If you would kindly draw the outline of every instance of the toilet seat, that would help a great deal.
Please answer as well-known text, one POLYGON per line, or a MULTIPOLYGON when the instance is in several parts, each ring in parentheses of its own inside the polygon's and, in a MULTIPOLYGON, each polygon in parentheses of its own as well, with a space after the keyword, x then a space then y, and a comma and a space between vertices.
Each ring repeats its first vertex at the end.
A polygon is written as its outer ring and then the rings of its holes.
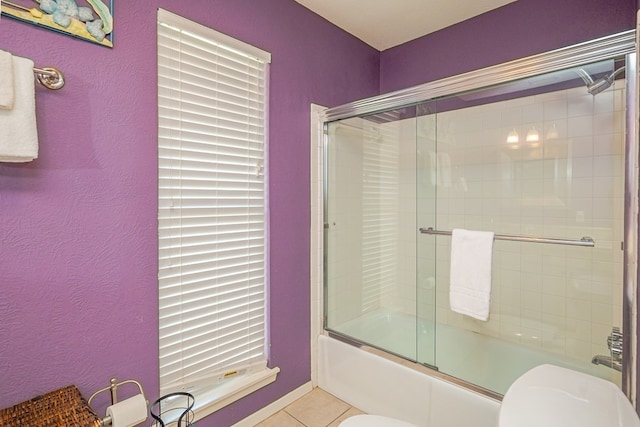
POLYGON ((387 417, 375 415, 357 415, 347 419, 339 424, 339 427, 418 427, 413 424, 407 423, 407 422, 387 417))

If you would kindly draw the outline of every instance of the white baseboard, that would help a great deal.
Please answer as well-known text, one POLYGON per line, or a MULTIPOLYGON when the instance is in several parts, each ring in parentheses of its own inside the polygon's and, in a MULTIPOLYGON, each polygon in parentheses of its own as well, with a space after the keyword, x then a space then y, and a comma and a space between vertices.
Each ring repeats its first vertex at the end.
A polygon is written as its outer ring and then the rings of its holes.
POLYGON ((235 424, 231 427, 252 427, 268 418, 311 391, 313 388, 312 383, 309 381, 276 401, 254 413, 235 424))

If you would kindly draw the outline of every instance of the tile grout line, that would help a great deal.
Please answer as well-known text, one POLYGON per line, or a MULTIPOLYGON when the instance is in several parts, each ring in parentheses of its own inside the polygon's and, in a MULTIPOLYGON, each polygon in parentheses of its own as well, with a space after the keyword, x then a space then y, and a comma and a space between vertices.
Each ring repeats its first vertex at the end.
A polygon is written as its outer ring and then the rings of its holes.
POLYGON ((330 422, 324 427, 327 427, 338 419, 345 414, 350 410, 352 409, 352 406, 349 405, 346 410, 341 413, 334 419, 330 422))
POLYGON ((283 412, 284 412, 299 423, 306 427, 310 427, 308 425, 301 420, 299 419, 289 412, 288 413, 286 406, 283 410, 283 412))
MULTIPOLYGON (((342 412, 336 417, 333 419, 327 424, 322 427, 327 427, 330 425, 354 407, 348 405, 347 409, 342 412)), ((294 419, 301 424, 306 427, 310 427, 310 426, 301 420, 299 419, 289 412, 288 412, 286 406, 282 411, 294 419)))

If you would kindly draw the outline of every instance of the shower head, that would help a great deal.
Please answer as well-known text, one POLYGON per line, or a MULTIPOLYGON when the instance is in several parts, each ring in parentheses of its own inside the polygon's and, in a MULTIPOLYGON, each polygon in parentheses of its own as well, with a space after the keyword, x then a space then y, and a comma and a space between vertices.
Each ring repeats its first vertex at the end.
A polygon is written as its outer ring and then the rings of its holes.
POLYGON ((611 86, 614 83, 615 77, 625 69, 624 65, 617 70, 616 70, 608 76, 604 76, 594 81, 588 73, 582 69, 578 69, 577 72, 586 84, 588 93, 594 96, 600 93, 611 86))

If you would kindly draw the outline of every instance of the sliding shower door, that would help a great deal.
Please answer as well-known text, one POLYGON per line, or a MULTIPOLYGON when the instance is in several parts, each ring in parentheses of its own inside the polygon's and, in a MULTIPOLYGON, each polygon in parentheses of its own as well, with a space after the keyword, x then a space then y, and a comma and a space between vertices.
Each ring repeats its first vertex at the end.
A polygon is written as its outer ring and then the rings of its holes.
POLYGON ((584 83, 613 75, 622 65, 611 60, 378 113, 327 123, 325 218, 325 328, 334 334, 416 361, 479 387, 502 394, 516 377, 538 364, 551 363, 586 372, 621 384, 620 363, 607 345, 613 329, 622 327, 622 314, 625 79, 619 79, 604 91, 592 94, 584 83), (491 231, 497 234, 493 248, 490 314, 486 322, 452 311, 449 302, 451 231, 455 229, 491 231), (516 240, 502 240, 502 236, 515 236, 516 240))
MULTIPOLYGON (((416 132, 416 108, 405 108, 382 113, 336 121, 326 125, 328 136, 325 151, 325 328, 333 333, 386 351, 414 361, 420 358, 431 362, 434 358, 434 338, 435 310, 420 309, 423 322, 417 318, 417 305, 429 301, 435 305, 434 257, 420 261, 421 266, 418 270, 416 245, 421 244, 416 233, 417 223, 416 132), (432 341, 418 348, 418 339, 432 341), (415 283, 420 283, 418 291, 415 283)), ((432 197, 426 202, 434 204, 436 198, 432 197)), ((421 209, 435 212, 435 207, 421 209)))
POLYGON ((324 274, 324 326, 330 333, 423 364, 489 395, 503 394, 515 379, 534 366, 549 363, 592 374, 620 385, 625 370, 623 390, 630 396, 636 379, 632 357, 622 359, 622 351, 633 356, 634 325, 632 321, 636 268, 637 144, 634 127, 625 123, 626 116, 635 117, 635 35, 629 32, 441 80, 331 109, 325 115, 324 274), (492 251, 489 319, 481 320, 453 311, 450 304, 451 234, 456 229, 495 232, 492 251))
MULTIPOLYGON (((538 364, 551 363, 596 375, 621 384, 620 366, 606 344, 613 328, 622 326, 624 171, 624 133, 625 81, 621 78, 601 92, 598 78, 612 76, 623 64, 606 61, 437 100, 437 113, 433 102, 416 107, 418 228, 433 229, 419 234, 417 245, 417 318, 431 319, 436 312, 435 352, 419 354, 419 362, 435 366, 442 372, 502 395, 516 377, 538 364), (497 235, 516 236, 516 241, 495 238, 493 249, 490 314, 487 322, 451 311, 449 300, 451 233, 454 229, 494 231, 497 235), (583 246, 582 237, 593 238, 595 246, 583 246), (551 243, 535 242, 540 238, 551 238, 551 243)), ((419 348, 428 348, 434 342, 429 338, 419 348)))
POLYGON ((416 135, 415 158, 415 190, 417 227, 412 232, 417 236, 416 247, 416 255, 417 263, 415 293, 416 291, 417 357, 418 362, 432 367, 436 366, 436 305, 438 274, 444 267, 441 260, 437 256, 437 241, 435 236, 421 235, 417 233, 418 229, 426 225, 430 227, 437 227, 437 212, 445 206, 437 206, 438 191, 449 185, 450 175, 442 174, 448 170, 448 160, 439 149, 439 144, 446 142, 438 140, 437 102, 433 101, 421 104, 415 107, 416 117, 415 121, 416 135))

